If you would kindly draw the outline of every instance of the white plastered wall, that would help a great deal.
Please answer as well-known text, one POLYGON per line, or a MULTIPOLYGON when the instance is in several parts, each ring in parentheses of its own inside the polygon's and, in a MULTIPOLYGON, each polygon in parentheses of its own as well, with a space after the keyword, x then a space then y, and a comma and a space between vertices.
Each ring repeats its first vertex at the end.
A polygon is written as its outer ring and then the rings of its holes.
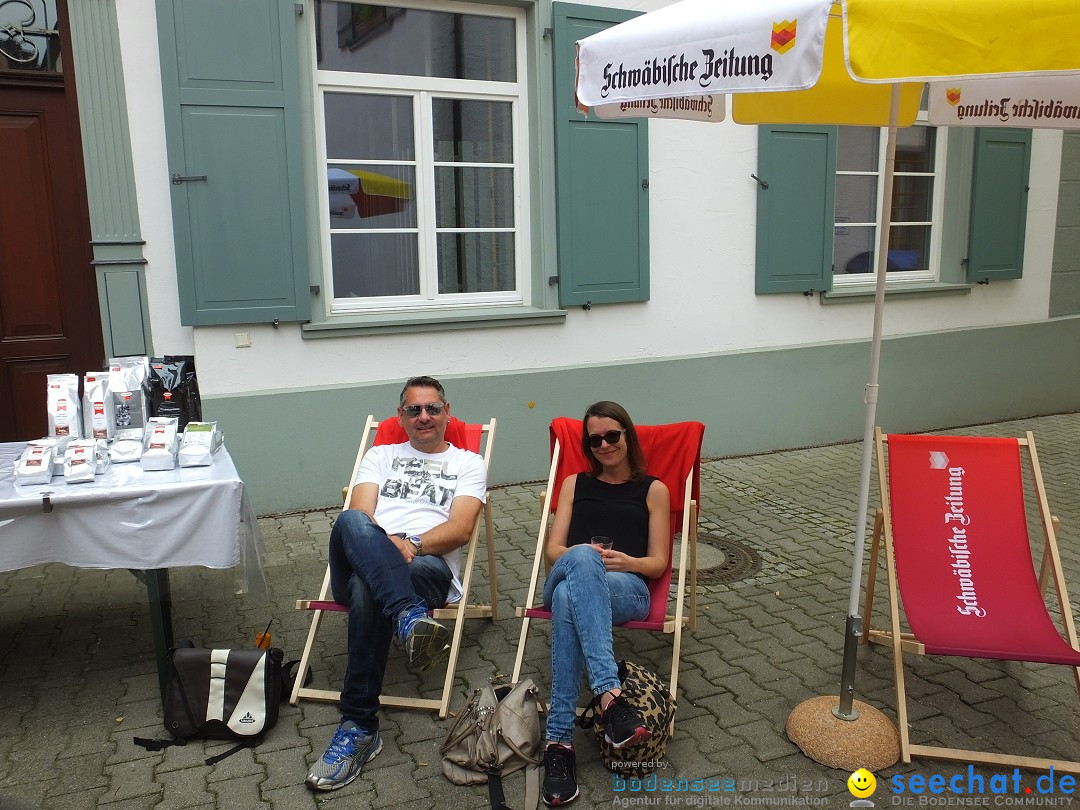
MULTIPOLYGON (((754 292, 756 183, 749 176, 756 171, 757 129, 727 122, 715 125, 660 120, 650 123, 651 301, 571 310, 560 324, 303 340, 298 324, 192 328, 180 326, 154 6, 144 0, 117 0, 142 233, 146 243, 148 297, 156 353, 197 353, 201 391, 208 396, 289 388, 331 386, 399 379, 411 373, 470 375, 759 349, 866 338, 871 332, 872 301, 823 307, 818 298, 795 294, 758 296, 754 292), (235 348, 237 332, 250 335, 250 348, 235 348)), ((888 300, 884 329, 886 335, 1043 320, 1047 317, 1061 147, 1060 132, 1037 131, 1034 136, 1024 279, 974 287, 970 295, 888 300)), ((634 7, 647 10, 663 3, 640 3, 634 7)))

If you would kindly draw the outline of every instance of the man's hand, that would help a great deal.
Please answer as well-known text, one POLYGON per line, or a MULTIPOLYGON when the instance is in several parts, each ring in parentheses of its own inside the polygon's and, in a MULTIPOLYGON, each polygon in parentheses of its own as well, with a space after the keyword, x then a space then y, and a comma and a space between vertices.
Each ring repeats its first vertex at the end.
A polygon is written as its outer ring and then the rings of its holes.
POLYGON ((407 564, 411 564, 416 555, 414 546, 406 539, 406 535, 399 533, 388 536, 402 555, 407 564))

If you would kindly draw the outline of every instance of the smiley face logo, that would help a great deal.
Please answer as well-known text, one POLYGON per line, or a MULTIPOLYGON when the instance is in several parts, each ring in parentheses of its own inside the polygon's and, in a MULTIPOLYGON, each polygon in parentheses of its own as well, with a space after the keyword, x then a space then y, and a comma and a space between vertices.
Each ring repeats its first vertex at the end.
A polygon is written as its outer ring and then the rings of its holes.
POLYGON ((876 787, 876 779, 873 773, 864 768, 861 768, 850 775, 847 783, 850 793, 857 798, 862 799, 872 795, 876 787))

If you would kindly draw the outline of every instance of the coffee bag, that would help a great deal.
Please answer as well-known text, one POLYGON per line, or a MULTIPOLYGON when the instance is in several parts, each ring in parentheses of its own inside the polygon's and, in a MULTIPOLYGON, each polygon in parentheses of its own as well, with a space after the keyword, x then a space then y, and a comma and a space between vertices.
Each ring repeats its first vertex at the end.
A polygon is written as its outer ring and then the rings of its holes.
POLYGON ((115 409, 109 386, 110 376, 108 372, 88 372, 84 375, 83 394, 83 409, 84 437, 98 439, 109 439, 115 431, 115 409))
POLYGON ((144 470, 152 471, 172 470, 176 466, 177 444, 177 419, 173 417, 150 417, 144 431, 143 450, 140 462, 144 470))
POLYGON ((82 426, 78 377, 74 374, 48 374, 47 379, 47 403, 49 422, 49 435, 56 437, 80 438, 82 434, 82 426))

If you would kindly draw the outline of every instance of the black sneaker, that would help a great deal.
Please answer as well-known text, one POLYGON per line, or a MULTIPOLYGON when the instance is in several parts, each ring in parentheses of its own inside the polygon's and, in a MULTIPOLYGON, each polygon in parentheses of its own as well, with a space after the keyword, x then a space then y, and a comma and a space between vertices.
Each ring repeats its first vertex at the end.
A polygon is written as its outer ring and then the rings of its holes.
POLYGON ((576 799, 579 793, 576 777, 576 757, 573 749, 556 743, 551 743, 545 748, 543 764, 544 772, 542 795, 544 803, 550 806, 559 806, 568 804, 576 799))
POLYGON ((621 694, 614 697, 603 712, 601 720, 605 730, 605 736, 608 742, 617 750, 625 748, 647 739, 651 736, 651 732, 646 728, 640 712, 628 703, 621 694))

